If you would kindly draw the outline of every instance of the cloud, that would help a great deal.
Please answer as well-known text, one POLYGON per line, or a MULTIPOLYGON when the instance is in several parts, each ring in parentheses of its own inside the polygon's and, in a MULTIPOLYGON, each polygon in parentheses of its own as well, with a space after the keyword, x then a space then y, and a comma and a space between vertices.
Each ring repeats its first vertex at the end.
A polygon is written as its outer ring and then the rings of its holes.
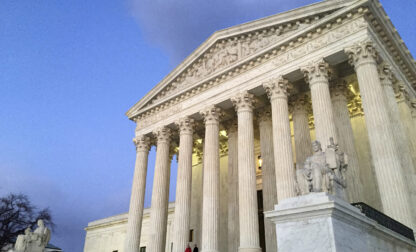
POLYGON ((173 66, 180 62, 214 32, 228 27, 250 21, 316 2, 316 0, 294 0, 290 1, 284 0, 230 0, 226 1, 220 0, 181 0, 177 1, 167 0, 129 0, 132 14, 138 22, 147 39, 164 50, 170 58, 173 66))

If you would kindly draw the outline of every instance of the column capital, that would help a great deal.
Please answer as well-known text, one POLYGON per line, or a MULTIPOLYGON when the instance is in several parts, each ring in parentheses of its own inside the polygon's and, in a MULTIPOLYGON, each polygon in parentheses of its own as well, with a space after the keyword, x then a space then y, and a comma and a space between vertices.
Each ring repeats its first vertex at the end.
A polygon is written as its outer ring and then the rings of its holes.
POLYGON ((192 135, 194 130, 195 124, 194 119, 193 119, 189 117, 185 117, 176 121, 175 123, 178 127, 179 128, 179 132, 181 135, 184 134, 190 134, 192 135))
POLYGON ((411 100, 409 92, 405 85, 406 84, 400 83, 399 82, 395 89, 396 100, 397 99, 399 101, 404 101, 410 105, 411 105, 411 100))
POLYGON ((203 116, 205 125, 206 124, 219 124, 220 119, 222 116, 222 112, 220 108, 215 106, 216 105, 212 105, 201 111, 199 113, 203 116))
POLYGON ((267 106, 262 108, 257 113, 257 119, 259 123, 264 122, 271 122, 272 120, 271 106, 267 106))
POLYGON ((331 70, 328 63, 322 58, 316 61, 312 62, 311 62, 304 66, 300 69, 304 75, 305 79, 305 81, 311 85, 312 85, 317 81, 324 79, 324 80, 328 80, 331 72, 331 70))
POLYGON ((133 143, 134 143, 136 147, 136 151, 139 152, 147 152, 150 150, 151 144, 150 137, 144 136, 145 135, 141 135, 139 136, 135 136, 137 137, 133 138, 133 143))
POLYGON ((256 102, 255 96, 247 91, 244 91, 231 98, 231 102, 232 102, 237 112, 244 111, 252 111, 256 102))
POLYGON ((298 94, 291 99, 290 104, 291 105, 290 107, 291 113, 296 112, 304 112, 308 114, 312 113, 311 103, 310 99, 310 95, 309 95, 305 93, 301 93, 303 94, 298 94))
POLYGON ((360 42, 353 45, 344 49, 344 52, 348 55, 349 59, 349 63, 355 67, 356 68, 363 64, 376 64, 377 59, 378 57, 378 53, 375 47, 373 42, 370 40, 367 40, 360 42))
POLYGON ((238 131, 238 121, 236 119, 233 119, 229 120, 225 122, 223 122, 223 124, 227 131, 227 134, 232 133, 234 133, 238 131))
POLYGON ((193 149, 198 159, 198 162, 202 162, 203 160, 203 148, 204 150, 203 146, 204 144, 202 139, 194 139, 194 143, 193 144, 194 148, 193 149))
MULTIPOLYGON (((178 147, 178 143, 174 142, 176 141, 171 141, 169 147, 169 160, 172 160, 173 156, 178 153, 179 148, 178 147)), ((176 160, 178 163, 178 155, 176 155, 176 160)))
POLYGON ((382 62, 378 67, 378 71, 381 82, 381 85, 386 86, 393 86, 393 73, 391 67, 388 63, 384 62, 382 62))
POLYGON ((153 132, 153 134, 156 138, 157 144, 159 144, 161 142, 170 142, 172 133, 170 128, 164 126, 157 129, 153 132))
POLYGON ((331 92, 331 98, 334 99, 338 98, 347 99, 347 98, 349 95, 349 90, 347 86, 347 82, 344 80, 338 80, 338 82, 330 88, 331 92))
POLYGON ((274 99, 279 98, 287 99, 289 92, 292 87, 288 80, 283 78, 283 76, 278 76, 280 77, 272 78, 264 83, 263 82, 263 86, 266 91, 268 96, 270 100, 274 99))
POLYGON ((411 113, 412 117, 416 117, 416 99, 414 99, 410 102, 411 106, 411 113))

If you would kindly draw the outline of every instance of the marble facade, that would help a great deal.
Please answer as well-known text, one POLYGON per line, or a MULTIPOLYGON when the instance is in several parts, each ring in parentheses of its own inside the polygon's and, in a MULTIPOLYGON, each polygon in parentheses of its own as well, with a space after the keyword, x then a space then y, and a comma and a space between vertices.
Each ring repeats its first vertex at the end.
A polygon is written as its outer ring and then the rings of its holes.
POLYGON ((349 251, 412 252, 416 250, 416 243, 408 239, 381 225, 375 221, 365 216, 359 209, 332 195, 323 192, 321 193, 313 193, 299 197, 284 200, 272 211, 266 212, 266 216, 276 223, 278 247, 279 251, 292 252, 322 252, 349 251))
MULTIPOLYGON (((203 252, 264 251, 275 251, 276 237, 269 223, 259 218, 260 205, 266 211, 280 201, 297 196, 295 176, 296 166, 311 154, 310 140, 319 140, 325 150, 331 136, 349 156, 350 164, 346 177, 348 183, 347 194, 350 202, 362 201, 412 228, 416 229, 416 217, 411 209, 416 208, 416 199, 413 186, 416 175, 416 64, 378 1, 360 0, 329 0, 216 32, 125 114, 136 123, 134 143, 137 151, 134 177, 124 244, 118 251, 138 252, 144 236, 153 241, 147 251, 156 252, 169 251, 182 252, 189 241, 189 231, 193 230, 194 240, 203 252), (144 234, 142 226, 144 219, 143 201, 147 168, 147 155, 152 144, 156 146, 155 178, 149 215, 149 229, 144 234), (169 241, 168 213, 169 163, 174 154, 178 156, 178 175, 176 194, 176 210, 173 221, 173 236, 169 241), (258 190, 262 190, 263 202, 259 202, 258 190), (259 155, 264 162, 260 170, 258 162, 259 155), (172 249, 166 248, 172 240, 172 249)), ((86 252, 98 251, 85 248, 86 252)))

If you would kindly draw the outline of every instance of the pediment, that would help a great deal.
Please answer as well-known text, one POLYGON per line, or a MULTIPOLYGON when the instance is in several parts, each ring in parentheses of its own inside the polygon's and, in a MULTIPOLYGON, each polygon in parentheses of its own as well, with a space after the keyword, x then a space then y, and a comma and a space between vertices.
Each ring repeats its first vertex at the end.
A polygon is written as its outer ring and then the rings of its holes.
POLYGON ((216 76, 216 74, 227 68, 237 65, 242 61, 264 50, 295 33, 307 28, 317 22, 324 17, 340 9, 349 5, 354 1, 337 1, 333 0, 321 2, 251 22, 216 32, 209 38, 189 56, 125 114, 131 119, 143 110, 147 108, 152 107, 166 100, 179 95, 184 90, 200 82, 216 76))

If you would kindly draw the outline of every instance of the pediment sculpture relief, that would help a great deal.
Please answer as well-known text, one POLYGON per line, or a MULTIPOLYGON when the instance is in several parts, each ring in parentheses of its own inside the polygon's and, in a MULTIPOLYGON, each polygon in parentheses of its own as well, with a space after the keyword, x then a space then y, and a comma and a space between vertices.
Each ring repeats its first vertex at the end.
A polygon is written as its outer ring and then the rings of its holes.
POLYGON ((330 138, 330 144, 324 152, 323 152, 319 141, 312 141, 313 155, 307 158, 303 166, 299 165, 296 170, 297 191, 298 195, 304 195, 313 192, 326 192, 336 196, 348 202, 346 191, 346 187, 347 187, 345 174, 347 169, 348 164, 347 155, 339 150, 337 144, 335 144, 333 138, 330 138))
POLYGON ((269 46, 289 36, 299 29, 309 25, 311 21, 307 19, 301 23, 281 25, 277 27, 271 27, 248 34, 236 36, 232 38, 221 40, 217 42, 202 56, 186 70, 167 86, 154 98, 147 104, 150 105, 163 98, 191 85, 204 78, 238 61, 248 57, 269 46))

